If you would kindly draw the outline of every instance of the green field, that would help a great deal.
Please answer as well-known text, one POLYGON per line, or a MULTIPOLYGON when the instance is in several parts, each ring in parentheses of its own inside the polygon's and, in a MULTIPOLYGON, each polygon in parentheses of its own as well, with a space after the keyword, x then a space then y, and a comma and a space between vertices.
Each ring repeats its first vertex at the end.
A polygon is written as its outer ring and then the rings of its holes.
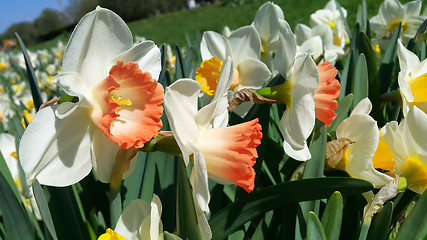
MULTIPOLYGON (((235 29, 245 25, 251 24, 258 8, 266 1, 264 0, 246 0, 244 4, 229 4, 237 1, 226 1, 222 3, 215 4, 193 9, 180 11, 140 20, 128 23, 129 27, 134 35, 141 36, 154 41, 159 45, 163 43, 183 45, 187 44, 186 36, 194 42, 197 37, 201 32, 210 30, 220 32, 224 26, 229 26, 230 29, 235 29)), ((293 29, 297 23, 309 24, 310 15, 316 11, 324 7, 328 1, 324 0, 315 1, 311 0, 280 0, 274 2, 283 9, 286 19, 293 29)), ((339 3, 348 11, 347 21, 352 28, 355 23, 358 6, 362 4, 362 0, 340 0, 339 3)), ((63 34, 54 39, 33 47, 30 49, 41 49, 50 47, 56 45, 57 40, 68 41, 69 33, 63 34)), ((377 14, 380 4, 383 2, 379 0, 366 0, 368 11, 368 16, 371 17, 377 14)), ((408 1, 400 1, 403 3, 408 1)))

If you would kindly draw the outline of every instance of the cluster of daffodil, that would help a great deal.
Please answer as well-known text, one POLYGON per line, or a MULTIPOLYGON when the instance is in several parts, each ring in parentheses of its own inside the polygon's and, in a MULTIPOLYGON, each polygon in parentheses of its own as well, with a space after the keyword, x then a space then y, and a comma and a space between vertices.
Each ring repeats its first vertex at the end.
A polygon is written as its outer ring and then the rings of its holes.
MULTIPOLYGON (((211 31, 203 32, 200 44, 200 56, 193 57, 192 47, 173 56, 170 46, 160 48, 152 41, 138 37, 134 39, 126 23, 113 11, 100 7, 85 15, 76 26, 66 47, 62 43, 48 51, 28 52, 45 103, 37 110, 25 74, 28 63, 16 53, 0 53, 0 118, 3 128, 0 138, 0 150, 21 198, 13 200, 13 191, 0 198, 0 211, 9 227, 8 214, 1 201, 17 201, 23 204, 34 221, 25 223, 29 231, 0 230, 0 237, 31 236, 42 239, 49 239, 38 224, 43 222, 53 239, 70 238, 68 226, 58 227, 54 204, 45 200, 43 191, 54 198, 59 190, 72 186, 73 200, 80 211, 74 212, 73 219, 82 218, 72 238, 77 236, 103 240, 116 239, 221 239, 236 231, 244 232, 239 239, 262 237, 309 239, 367 238, 379 233, 394 237, 389 229, 399 233, 401 223, 398 213, 384 206, 393 200, 403 211, 412 206, 411 201, 419 198, 421 209, 426 208, 427 168, 427 70, 425 30, 427 23, 427 8, 421 13, 422 1, 413 1, 402 5, 398 0, 385 0, 377 15, 367 20, 366 5, 359 8, 357 29, 351 34, 346 20, 347 11, 334 0, 311 15, 309 26, 297 23, 293 32, 280 6, 270 2, 263 4, 258 10, 251 25, 241 27, 232 31, 226 27, 223 34, 211 31), (335 191, 342 191, 348 202, 356 195, 363 201, 356 211, 361 216, 343 216, 343 202, 323 201, 335 191), (82 203, 79 196, 90 193, 88 181, 94 186, 109 187, 91 195, 94 202, 108 201, 109 209, 82 203), (24 115, 22 128, 13 117, 20 119, 23 110, 34 115, 24 115), (163 170, 153 163, 149 161, 168 161, 163 170), (172 179, 168 186, 160 187, 165 178, 172 179), (307 184, 308 178, 314 178, 318 183, 307 184), (377 229, 382 223, 389 225, 381 231, 377 229), (153 175, 152 182, 145 182, 148 175, 153 175), (338 174, 347 177, 329 178, 338 174), (347 225, 345 218, 354 218, 347 225), (132 188, 137 192, 129 197, 132 188), (330 185, 323 184, 326 178, 330 185)), ((414 227, 403 225, 400 238, 408 231, 423 239, 427 224, 425 217, 414 227)), ((4 170, 0 172, 0 191, 6 190, 7 175, 4 170)), ((347 202, 344 213, 354 206, 347 202)))

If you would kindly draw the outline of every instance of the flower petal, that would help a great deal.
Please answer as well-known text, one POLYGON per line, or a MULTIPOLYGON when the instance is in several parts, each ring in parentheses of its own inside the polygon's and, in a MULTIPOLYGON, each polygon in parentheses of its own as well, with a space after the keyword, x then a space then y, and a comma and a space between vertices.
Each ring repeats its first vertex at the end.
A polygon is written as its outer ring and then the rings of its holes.
POLYGON ((253 166, 258 156, 256 148, 261 142, 262 135, 261 130, 261 125, 258 124, 258 118, 254 120, 229 127, 223 128, 210 129, 202 131, 197 145, 204 157, 209 175, 225 179, 232 182, 250 192, 254 189, 255 172, 253 166))
POLYGON ((77 108, 74 112, 64 119, 60 119, 56 118, 54 113, 57 106, 43 108, 37 113, 21 138, 19 151, 20 161, 30 183, 36 177, 41 184, 53 186, 69 186, 79 181, 89 174, 92 167, 90 149, 93 130, 86 108, 77 108))
POLYGON ((189 146, 190 143, 196 144, 199 134, 198 126, 195 120, 197 112, 197 102, 200 91, 200 84, 192 79, 179 79, 166 88, 164 102, 165 110, 172 130, 183 155, 186 165, 189 161, 189 156, 192 152, 189 146))
MULTIPOLYGON (((141 199, 135 199, 125 208, 118 221, 116 226, 115 231, 127 239, 131 240, 132 239, 140 239, 141 233, 139 232, 141 224, 145 218, 149 218, 151 211, 150 204, 141 199)), ((147 230, 149 233, 149 229, 144 229, 147 230)))
POLYGON ((283 12, 279 6, 271 2, 266 2, 258 9, 252 24, 255 28, 259 34, 262 42, 264 42, 268 45, 278 40, 278 31, 279 27, 278 20, 280 19, 284 19, 284 15, 283 12))
POLYGON ((111 65, 115 65, 117 61, 122 60, 126 63, 130 62, 134 62, 138 63, 140 69, 144 72, 149 72, 152 76, 152 78, 158 80, 159 75, 161 70, 161 55, 160 50, 157 46, 153 41, 144 41, 117 56, 112 60, 111 65))
POLYGON ((64 72, 78 72, 86 82, 88 86, 93 86, 107 76, 111 65, 110 61, 119 54, 124 52, 132 46, 133 42, 131 33, 125 22, 115 13, 107 9, 97 7, 95 10, 85 15, 77 25, 71 36, 64 54, 63 63, 62 67, 64 72))
POLYGON ((124 104, 117 100, 121 105, 116 118, 111 121, 111 134, 108 134, 107 137, 123 148, 127 149, 133 146, 140 148, 148 141, 157 136, 157 132, 162 126, 161 118, 163 110, 162 103, 164 95, 162 85, 152 78, 150 73, 141 71, 136 63, 132 62, 123 65, 123 61, 119 61, 116 65, 111 68, 110 76, 121 86, 108 94, 115 99, 125 98, 124 104), (130 105, 126 102, 130 100, 130 105))
POLYGON ((253 26, 244 26, 232 32, 228 39, 232 50, 233 58, 235 65, 240 65, 240 61, 248 57, 259 59, 261 51, 261 45, 260 38, 257 32, 253 26))
POLYGON ((219 58, 221 61, 225 61, 226 57, 232 55, 231 47, 230 44, 226 38, 220 34, 217 33, 212 31, 208 31, 203 33, 203 35, 200 48, 202 57, 203 60, 207 60, 210 59, 215 56, 219 58))
POLYGON ((279 38, 279 42, 277 47, 276 54, 272 62, 275 68, 283 77, 287 76, 289 69, 293 63, 296 55, 296 39, 288 23, 284 20, 279 20, 280 28, 279 38))
POLYGON ((264 83, 268 81, 271 76, 271 72, 265 64, 259 60, 254 58, 244 58, 241 62, 238 68, 240 80, 240 84, 235 88, 235 92, 244 88, 253 88, 257 89, 262 87, 264 83))

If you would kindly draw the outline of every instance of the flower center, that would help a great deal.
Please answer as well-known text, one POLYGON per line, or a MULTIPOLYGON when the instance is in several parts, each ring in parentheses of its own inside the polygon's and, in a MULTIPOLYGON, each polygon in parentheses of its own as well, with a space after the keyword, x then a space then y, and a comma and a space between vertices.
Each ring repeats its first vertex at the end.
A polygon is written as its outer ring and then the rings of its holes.
POLYGON ((409 188, 414 187, 421 188, 422 192, 423 191, 427 188, 427 168, 426 166, 418 156, 413 156, 415 157, 409 157, 407 158, 405 163, 403 166, 403 172, 399 175, 406 178, 408 185, 409 188))
MULTIPOLYGON (((390 171, 392 171, 393 170, 396 163, 393 159, 393 156, 390 150, 390 146, 380 137, 379 143, 376 151, 374 156, 372 160, 374 168, 379 169, 390 171)), ((382 135, 382 133, 380 130, 379 134, 382 135)))
POLYGON ((412 94, 414 98, 414 103, 418 103, 425 102, 427 101, 427 73, 424 74, 408 81, 412 94))
MULTIPOLYGON (((218 82, 219 77, 223 63, 223 62, 215 56, 208 60, 202 62, 200 67, 196 71, 196 81, 200 82, 201 87, 201 91, 211 96, 214 95, 218 82)), ((233 90, 240 84, 239 71, 234 67, 233 80, 229 89, 229 90, 233 90)))
POLYGON ((399 25, 401 21, 402 23, 402 32, 404 33, 408 29, 408 25, 404 22, 400 20, 396 20, 391 23, 390 22, 389 28, 389 32, 394 32, 399 25))
POLYGON ((127 240, 122 236, 120 235, 116 232, 109 228, 108 228, 105 233, 100 236, 99 236, 98 240, 127 240))
POLYGON ((121 106, 123 105, 127 106, 131 106, 132 104, 131 100, 127 99, 128 100, 122 100, 122 97, 121 96, 117 97, 113 95, 113 92, 111 92, 109 96, 109 100, 113 101, 121 105, 121 106))
POLYGON ((335 29, 336 25, 335 22, 331 22, 333 21, 329 22, 328 21, 328 25, 329 25, 331 29, 335 29))

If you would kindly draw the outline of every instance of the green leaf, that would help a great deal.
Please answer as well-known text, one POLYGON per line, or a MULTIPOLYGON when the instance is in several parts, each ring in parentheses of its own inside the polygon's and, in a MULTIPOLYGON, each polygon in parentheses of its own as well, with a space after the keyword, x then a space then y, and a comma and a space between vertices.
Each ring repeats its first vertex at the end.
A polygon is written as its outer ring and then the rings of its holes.
POLYGON ((47 187, 50 197, 48 201, 49 207, 53 221, 55 224, 55 229, 59 240, 60 239, 68 239, 72 240, 77 239, 90 239, 89 232, 81 214, 79 207, 78 202, 71 185, 67 187, 47 187))
POLYGON ((332 240, 339 239, 341 227, 343 212, 343 200, 342 196, 340 192, 334 192, 328 201, 326 207, 322 216, 321 222, 327 238, 328 240, 332 240))
POLYGON ((307 240, 312 240, 312 239, 316 240, 320 239, 325 240, 327 240, 325 233, 323 229, 322 225, 317 216, 314 212, 309 212, 307 219, 307 240))
POLYGON ((46 226, 46 227, 54 240, 58 240, 55 229, 51 214, 44 194, 42 189, 37 179, 33 182, 32 186, 35 199, 36 199, 37 205, 40 211, 40 213, 46 226))
POLYGON ((353 108, 363 99, 367 97, 368 97, 368 73, 366 60, 364 55, 363 53, 359 55, 356 66, 353 84, 352 87, 354 95, 353 108))
POLYGON ((185 64, 184 59, 182 55, 182 53, 178 45, 176 47, 176 56, 175 79, 185 78, 187 76, 185 70, 185 64))
POLYGON ((25 46, 23 42, 18 33, 15 33, 17 39, 19 44, 20 45, 24 56, 27 72, 27 77, 30 87, 36 111, 39 109, 43 102, 42 99, 40 89, 38 85, 37 77, 36 76, 31 61, 29 57, 25 46))
POLYGON ((390 201, 373 217, 370 228, 368 233, 367 240, 383 240, 387 239, 390 229, 390 225, 393 212, 393 202, 390 201))
POLYGON ((397 45, 401 30, 401 24, 398 25, 400 26, 398 26, 393 34, 392 38, 389 40, 389 44, 385 53, 382 60, 382 63, 379 70, 379 74, 381 90, 381 93, 385 93, 389 91, 390 90, 394 90, 391 86, 394 81, 392 80, 392 76, 394 65, 396 59, 397 53, 397 45))
POLYGON ((353 50, 350 50, 348 55, 343 69, 340 74, 340 72, 338 72, 338 73, 340 80, 341 87, 340 90, 340 94, 339 99, 342 100, 346 95, 349 89, 352 79, 351 73, 352 73, 354 67, 353 56, 355 54, 353 50))
POLYGON ((403 224, 399 230, 395 240, 402 240, 409 239, 420 240, 427 239, 427 216, 426 212, 427 206, 427 191, 425 191, 418 200, 403 224))
POLYGON ((223 239, 236 230, 241 226, 252 219, 266 212, 290 203, 320 199, 329 197, 335 191, 339 191, 344 195, 350 195, 362 193, 373 189, 373 185, 369 182, 360 179, 344 178, 312 178, 282 183, 274 186, 268 187, 259 191, 253 192, 247 196, 242 198, 226 207, 216 214, 211 217, 210 224, 214 239, 223 239))
POLYGON ((353 104, 353 94, 350 94, 346 96, 338 102, 338 107, 336 111, 337 117, 331 122, 331 126, 329 128, 328 132, 335 132, 340 123, 349 116, 349 111, 353 104))
POLYGON ((382 123, 382 116, 380 108, 380 97, 381 93, 380 86, 380 81, 378 80, 377 59, 376 54, 373 49, 370 41, 368 37, 364 32, 360 32, 359 37, 358 45, 360 53, 364 54, 367 66, 368 87, 369 99, 371 100, 373 108, 371 112, 372 117, 378 121, 378 122, 382 123))
POLYGON ((26 212, 18 199, 17 199, 15 194, 2 174, 0 174, 0 212, 1 212, 4 225, 6 238, 9 239, 30 240, 35 239, 35 229, 30 220, 26 212))
POLYGON ((177 189, 177 193, 176 197, 177 201, 177 212, 176 216, 177 228, 178 235, 183 239, 201 239, 197 220, 192 191, 184 161, 180 159, 178 164, 177 189))

